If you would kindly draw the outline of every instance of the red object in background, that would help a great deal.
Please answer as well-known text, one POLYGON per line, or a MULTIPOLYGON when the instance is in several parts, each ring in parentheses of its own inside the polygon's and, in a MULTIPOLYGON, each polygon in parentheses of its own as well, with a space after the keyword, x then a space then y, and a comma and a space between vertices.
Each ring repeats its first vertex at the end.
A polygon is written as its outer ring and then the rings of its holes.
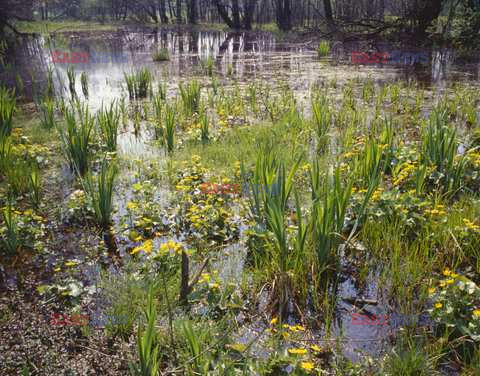
POLYGON ((390 54, 386 52, 373 52, 372 54, 364 53, 363 53, 359 51, 352 51, 351 54, 351 62, 354 64, 375 64, 379 63, 379 62, 383 64, 388 63, 388 58, 390 58, 390 54))
POLYGON ((222 184, 224 185, 209 183, 204 183, 200 185, 200 189, 202 194, 227 194, 231 193, 238 194, 240 193, 240 185, 238 184, 222 184))
POLYGON ((75 52, 70 54, 68 53, 63 53, 60 51, 51 51, 52 57, 52 62, 55 63, 74 63, 72 64, 81 63, 88 63, 89 59, 89 54, 87 53, 77 53, 75 52))
POLYGON ((364 325, 363 320, 363 315, 362 315, 358 313, 351 313, 352 321, 352 325, 364 325))
POLYGON ((89 315, 85 315, 73 314, 71 316, 58 313, 51 313, 51 317, 52 321, 51 320, 50 324, 56 326, 61 326, 65 325, 72 326, 81 325, 83 326, 88 324, 89 315))

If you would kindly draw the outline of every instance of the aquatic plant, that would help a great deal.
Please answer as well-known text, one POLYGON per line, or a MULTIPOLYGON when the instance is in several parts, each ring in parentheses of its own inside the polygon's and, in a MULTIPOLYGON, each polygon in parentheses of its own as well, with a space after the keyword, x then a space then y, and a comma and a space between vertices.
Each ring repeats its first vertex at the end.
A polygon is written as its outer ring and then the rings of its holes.
MULTIPOLYGON (((53 79, 53 67, 49 66, 47 69, 47 77, 46 96, 48 98, 53 99, 55 96, 54 84, 53 79)), ((32 87, 34 82, 32 76, 32 87)))
POLYGON ((199 83, 195 80, 190 81, 187 85, 179 84, 180 93, 184 108, 185 113, 190 116, 199 111, 200 102, 201 96, 201 89, 199 83))
POLYGON ((168 152, 171 153, 174 151, 175 143, 176 119, 176 113, 175 109, 171 106, 167 105, 165 108, 165 127, 164 134, 165 140, 167 147, 168 152))
POLYGON ((320 150, 324 150, 328 142, 328 133, 330 130, 333 116, 329 108, 328 102, 325 96, 320 97, 314 96, 311 103, 312 109, 312 120, 315 131, 317 135, 317 148, 320 150))
POLYGON ((157 125, 161 123, 162 116, 164 103, 164 99, 162 98, 160 94, 158 94, 153 96, 153 104, 155 116, 155 120, 157 124, 157 125))
POLYGON ((0 140, 2 140, 10 135, 12 131, 13 127, 13 115, 16 109, 16 102, 15 89, 9 90, 3 84, 0 88, 0 140))
POLYGON ((201 61, 200 64, 207 74, 208 76, 212 77, 214 72, 215 60, 211 57, 209 57, 201 61))
POLYGON ((80 78, 82 89, 82 91, 85 97, 88 98, 89 94, 88 87, 88 77, 86 73, 84 72, 82 72, 80 78))
POLYGON ((154 61, 158 62, 163 61, 169 61, 170 59, 170 57, 169 52, 167 48, 162 48, 155 50, 152 55, 153 62, 154 61))
POLYGON ((368 79, 364 84, 362 90, 362 98, 365 102, 370 103, 374 95, 374 82, 372 79, 368 79))
POLYGON ((113 194, 115 183, 115 179, 118 171, 114 161, 109 161, 105 158, 102 163, 100 172, 95 181, 91 174, 88 174, 86 178, 83 181, 90 203, 94 210, 96 221, 104 230, 108 230, 110 226, 114 209, 113 204, 113 194))
POLYGON ((20 74, 17 73, 16 76, 15 80, 16 82, 16 88, 19 95, 19 96, 23 96, 24 94, 24 89, 25 87, 24 82, 20 74))
POLYGON ((363 151, 357 158, 355 162, 355 171, 363 187, 367 187, 374 181, 381 176, 384 166, 384 160, 382 157, 382 150, 380 146, 376 140, 372 138, 365 141, 363 151))
POLYGON ((39 168, 37 163, 36 163, 32 166, 29 177, 30 193, 30 194, 32 202, 35 207, 39 207, 41 202, 42 188, 41 176, 40 173, 39 168))
POLYGON ((151 84, 152 79, 151 72, 146 68, 141 68, 139 72, 138 71, 136 76, 137 82, 137 87, 138 91, 136 93, 136 97, 139 98, 146 98, 149 92, 149 91, 151 84))
POLYGON ((4 224, 2 240, 1 239, 2 247, 6 252, 6 253, 12 255, 17 252, 21 245, 21 241, 19 233, 18 224, 15 214, 10 202, 2 211, 2 216, 4 224))
POLYGON ((124 71, 124 78, 127 85, 127 89, 129 93, 129 99, 135 99, 146 98, 151 88, 152 76, 150 71, 146 68, 142 68, 138 71, 134 71, 129 74, 124 71))
POLYGON ((3 144, 2 150, 1 161, 2 172, 4 173, 8 188, 8 192, 16 196, 22 195, 30 191, 30 182, 29 182, 31 171, 31 161, 23 159, 13 152, 12 144, 8 141, 3 144))
POLYGON ((76 76, 75 71, 73 65, 70 65, 67 69, 67 74, 69 82, 69 88, 72 98, 76 97, 76 88, 75 90, 76 76))
POLYGON ((311 243, 315 252, 317 265, 316 266, 318 278, 333 264, 337 264, 337 260, 336 256, 338 247, 342 241, 342 235, 353 184, 353 180, 342 181, 339 168, 336 168, 334 172, 330 174, 324 179, 324 183, 320 185, 321 179, 318 164, 314 164, 314 168, 310 170, 311 176, 311 182, 317 182, 311 185, 314 199, 312 204, 311 223, 311 243))
POLYGON ((319 44, 317 51, 319 57, 324 57, 330 54, 330 42, 325 40, 322 40, 319 44))
POLYGON ((108 151, 115 152, 117 148, 117 141, 118 131, 120 120, 120 112, 118 106, 115 101, 111 102, 111 103, 109 108, 104 108, 103 105, 97 114, 97 121, 101 130, 101 134, 103 141, 106 146, 108 151))
POLYGON ((146 319, 147 325, 144 332, 142 334, 141 325, 138 326, 137 337, 137 342, 139 361, 139 365, 131 364, 129 366, 130 372, 132 376, 154 376, 158 375, 160 365, 158 357, 159 350, 156 326, 157 313, 154 301, 153 289, 150 287, 147 299, 147 305, 144 311, 146 319))
POLYGON ((157 88, 158 88, 157 92, 157 96, 164 101, 167 99, 167 85, 166 80, 162 82, 158 82, 157 88))
POLYGON ((127 74, 125 71, 124 74, 124 78, 127 85, 127 89, 129 94, 129 97, 131 100, 135 98, 136 88, 136 77, 135 73, 127 74))
POLYGON ((90 152, 92 132, 93 132, 95 122, 94 118, 90 116, 88 106, 82 106, 78 105, 79 117, 79 121, 78 123, 73 109, 66 109, 65 118, 66 122, 65 126, 59 126, 58 128, 64 152, 72 170, 83 176, 88 169, 89 156, 90 152))
POLYGON ((457 161, 457 153, 458 145, 455 128, 447 126, 447 113, 445 109, 435 108, 431 113, 429 126, 423 131, 421 152, 423 164, 433 165, 439 173, 443 175, 440 180, 445 193, 455 193, 461 186, 466 163, 465 156, 460 156, 457 161))
POLYGON ((209 122, 206 110, 204 110, 201 115, 200 117, 201 133, 201 139, 203 143, 207 143, 209 140, 209 122))
POLYGON ((46 129, 51 129, 55 127, 55 120, 54 111, 55 103, 52 99, 47 97, 40 107, 42 115, 41 122, 42 127, 46 129))

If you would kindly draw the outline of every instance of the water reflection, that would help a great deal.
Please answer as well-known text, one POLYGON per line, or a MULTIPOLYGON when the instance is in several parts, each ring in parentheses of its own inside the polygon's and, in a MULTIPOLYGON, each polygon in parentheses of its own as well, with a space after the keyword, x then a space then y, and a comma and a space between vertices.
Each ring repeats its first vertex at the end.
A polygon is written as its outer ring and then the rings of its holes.
POLYGON ((48 40, 41 36, 23 38, 16 49, 10 54, 10 69, 0 72, 1 79, 14 86, 17 73, 22 78, 26 90, 25 94, 29 99, 42 93, 45 87, 48 67, 53 66, 57 92, 67 95, 67 69, 71 64, 77 73, 76 92, 81 93, 79 75, 83 70, 88 74, 91 97, 89 101, 92 106, 98 108, 102 101, 110 101, 123 95, 124 72, 144 66, 152 71, 156 80, 167 77, 170 83, 195 75, 203 75, 198 62, 208 58, 214 58, 216 72, 224 76, 231 72, 234 78, 242 82, 258 79, 270 81, 282 79, 298 90, 303 90, 321 79, 347 79, 376 74, 379 79, 416 79, 432 86, 443 85, 449 80, 479 80, 480 64, 455 66, 454 55, 450 50, 431 51, 429 65, 395 66, 390 64, 370 66, 354 66, 350 64, 350 51, 363 51, 369 48, 379 51, 389 51, 393 49, 386 44, 364 45, 357 43, 334 42, 331 57, 319 63, 314 47, 311 43, 285 43, 266 33, 257 33, 214 31, 174 31, 162 29, 133 29, 114 32, 55 34, 48 40), (52 64, 51 53, 54 49, 64 52, 92 52, 100 51, 114 55, 127 54, 128 63, 104 63, 52 64), (169 62, 158 63, 152 61, 152 52, 160 48, 168 48, 171 58, 169 62))

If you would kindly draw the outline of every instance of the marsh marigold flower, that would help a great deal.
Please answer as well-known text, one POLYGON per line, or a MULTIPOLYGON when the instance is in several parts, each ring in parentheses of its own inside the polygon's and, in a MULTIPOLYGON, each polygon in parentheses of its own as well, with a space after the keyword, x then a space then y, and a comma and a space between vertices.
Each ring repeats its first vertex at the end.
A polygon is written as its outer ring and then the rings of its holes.
POLYGON ((307 354, 307 350, 304 348, 291 348, 287 350, 290 354, 299 355, 303 355, 307 354))
POLYGON ((314 369, 314 364, 311 362, 301 362, 300 365, 301 368, 305 370, 309 371, 314 369))

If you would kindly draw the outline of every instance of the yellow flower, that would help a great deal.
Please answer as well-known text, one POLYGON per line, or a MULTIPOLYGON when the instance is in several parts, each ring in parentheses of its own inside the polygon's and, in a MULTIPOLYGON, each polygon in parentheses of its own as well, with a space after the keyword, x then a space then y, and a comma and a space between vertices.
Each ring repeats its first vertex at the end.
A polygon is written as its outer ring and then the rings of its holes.
POLYGON ((199 283, 205 282, 209 282, 211 279, 210 274, 208 273, 202 273, 200 278, 199 283))
POLYGON ((443 304, 442 306, 442 303, 436 303, 435 306, 435 308, 439 308, 437 309, 442 308, 443 304))
POLYGON ((304 348, 291 348, 287 350, 290 354, 299 355, 303 355, 307 354, 307 350, 304 348))
POLYGON ((435 293, 436 289, 433 287, 434 288, 429 288, 428 291, 429 295, 433 295, 435 293))
POLYGON ((278 323, 278 319, 279 318, 275 317, 270 321, 270 325, 274 325, 278 323))
POLYGON ((303 326, 297 325, 295 326, 290 326, 289 329, 294 332, 303 331, 305 331, 305 328, 303 326))
POLYGON ((168 252, 169 248, 167 243, 165 243, 160 246, 160 251, 166 253, 164 252, 168 252))
POLYGON ((141 245, 134 248, 131 252, 132 255, 138 253, 143 250, 144 252, 148 254, 152 252, 153 246, 153 240, 149 239, 150 240, 147 240, 141 245))
POLYGON ((449 279, 445 282, 448 284, 453 284, 454 283, 454 279, 449 279))
POLYGON ((473 315, 476 317, 480 317, 480 309, 476 309, 473 311, 473 315))
POLYGON ((480 226, 477 225, 469 220, 465 218, 464 217, 463 221, 466 226, 470 229, 474 231, 476 231, 480 230, 480 226))
POLYGON ((217 289, 219 288, 219 284, 217 283, 211 283, 210 282, 209 287, 213 289, 217 289))
POLYGON ((446 276, 450 276, 452 272, 451 272, 449 268, 447 268, 443 271, 443 275, 446 276))
POLYGON ((301 368, 305 370, 309 371, 314 369, 314 364, 311 362, 301 362, 300 365, 301 368))
POLYGON ((127 205, 127 209, 129 210, 133 210, 137 208, 138 207, 137 203, 132 202, 128 202, 127 205))
POLYGON ((284 339, 288 339, 290 337, 290 333, 286 332, 283 332, 281 333, 284 338, 284 339))
POLYGON ((311 345, 310 347, 313 351, 317 352, 321 352, 322 350, 319 346, 314 344, 315 345, 311 345))
POLYGON ((77 265, 77 262, 73 261, 67 261, 66 263, 65 261, 65 266, 69 267, 77 265))

